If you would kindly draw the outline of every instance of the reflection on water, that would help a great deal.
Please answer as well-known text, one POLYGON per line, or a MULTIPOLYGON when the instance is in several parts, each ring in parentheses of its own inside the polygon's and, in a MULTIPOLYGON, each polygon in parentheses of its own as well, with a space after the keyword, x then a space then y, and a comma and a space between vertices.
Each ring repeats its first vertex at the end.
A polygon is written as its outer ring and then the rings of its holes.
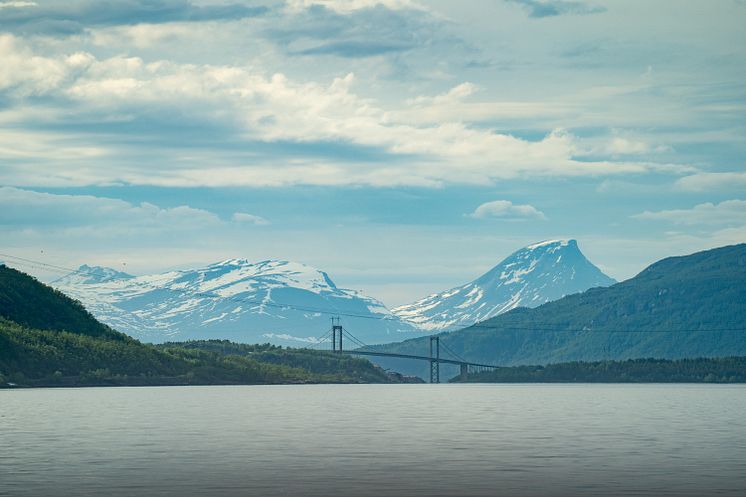
POLYGON ((322 496, 467 496, 746 495, 746 386, 654 385, 324 385, 316 386, 193 387, 0 390, 0 496, 94 496, 169 495, 260 496, 283 495, 322 496))

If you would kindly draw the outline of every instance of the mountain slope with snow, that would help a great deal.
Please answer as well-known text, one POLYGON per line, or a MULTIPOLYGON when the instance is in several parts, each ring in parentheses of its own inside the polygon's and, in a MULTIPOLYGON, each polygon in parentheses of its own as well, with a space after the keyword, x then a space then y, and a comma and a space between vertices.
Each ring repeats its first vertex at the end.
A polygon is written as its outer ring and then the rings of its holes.
POLYGON ((338 312, 346 329, 365 343, 381 343, 411 338, 422 332, 392 314, 381 302, 353 290, 339 289, 325 272, 296 262, 272 260, 254 263, 241 259, 234 259, 191 270, 184 270, 136 277, 107 268, 82 266, 79 270, 53 282, 53 286, 83 303, 93 315, 113 328, 145 341, 156 342, 196 339, 226 339, 248 343, 270 343, 299 346, 310 343, 330 328, 329 311, 338 312))
POLYGON ((535 307, 567 295, 584 291, 592 287, 613 285, 616 281, 605 275, 581 253, 575 240, 551 240, 530 245, 514 253, 483 275, 471 282, 394 309, 393 313, 423 330, 433 332, 462 328, 519 307, 535 307))

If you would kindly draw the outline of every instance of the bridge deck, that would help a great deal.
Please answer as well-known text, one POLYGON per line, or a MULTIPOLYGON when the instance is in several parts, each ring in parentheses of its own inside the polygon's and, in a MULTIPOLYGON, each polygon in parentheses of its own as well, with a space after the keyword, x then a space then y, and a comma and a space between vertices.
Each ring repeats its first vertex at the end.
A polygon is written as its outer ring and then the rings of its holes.
POLYGON ((338 352, 351 355, 376 356, 381 357, 386 357, 432 361, 443 363, 458 365, 464 365, 477 367, 497 369, 500 366, 475 363, 443 358, 432 358, 428 356, 420 356, 407 354, 403 354, 380 352, 374 352, 355 350, 343 350, 338 352))

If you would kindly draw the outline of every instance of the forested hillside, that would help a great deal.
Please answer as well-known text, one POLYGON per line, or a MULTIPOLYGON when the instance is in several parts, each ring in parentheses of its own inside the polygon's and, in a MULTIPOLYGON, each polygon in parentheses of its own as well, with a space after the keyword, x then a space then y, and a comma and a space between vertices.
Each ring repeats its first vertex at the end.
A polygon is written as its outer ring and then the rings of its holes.
MULTIPOLYGON (((651 357, 668 359, 746 355, 746 243, 697 253, 688 256, 667 258, 652 265, 633 278, 607 288, 596 288, 549 303, 534 309, 520 308, 456 332, 441 334, 441 342, 464 358, 477 362, 502 365, 543 364, 571 361, 616 360, 651 357)), ((414 339, 379 347, 392 352, 422 354, 428 347, 428 340, 414 339)), ((379 361, 385 367, 393 367, 388 361, 379 361)), ((408 372, 423 374, 419 369, 408 372)))
MULTIPOLYGON (((621 361, 574 362, 553 364, 542 366, 516 366, 470 374, 465 382, 506 383, 640 383, 746 383, 746 357, 729 357, 725 358, 705 358, 672 360, 658 359, 633 359, 621 361)), ((458 377, 451 381, 460 381, 458 377)))
POLYGON ((93 336, 104 336, 117 339, 123 339, 123 335, 115 332, 95 319, 79 302, 71 299, 60 292, 46 285, 41 284, 36 280, 21 272, 0 264, 0 317, 27 327, 46 330, 73 331, 78 334, 93 336))
POLYGON ((286 349, 270 346, 246 346, 222 342, 206 342, 157 346, 145 344, 100 324, 78 303, 21 272, 0 265, 0 385, 15 384, 21 386, 153 385, 298 383, 313 382, 389 382, 398 380, 366 361, 328 352, 286 349))

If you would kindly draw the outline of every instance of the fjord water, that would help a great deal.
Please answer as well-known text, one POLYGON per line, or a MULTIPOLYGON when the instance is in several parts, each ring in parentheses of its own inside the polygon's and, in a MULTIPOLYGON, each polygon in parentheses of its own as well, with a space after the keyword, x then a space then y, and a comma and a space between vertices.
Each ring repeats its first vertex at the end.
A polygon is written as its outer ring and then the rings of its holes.
POLYGON ((48 389, 0 391, 0 496, 93 496, 170 495, 259 496, 282 495, 323 496, 457 496, 746 495, 746 386, 694 385, 311 385, 283 386, 48 389))

